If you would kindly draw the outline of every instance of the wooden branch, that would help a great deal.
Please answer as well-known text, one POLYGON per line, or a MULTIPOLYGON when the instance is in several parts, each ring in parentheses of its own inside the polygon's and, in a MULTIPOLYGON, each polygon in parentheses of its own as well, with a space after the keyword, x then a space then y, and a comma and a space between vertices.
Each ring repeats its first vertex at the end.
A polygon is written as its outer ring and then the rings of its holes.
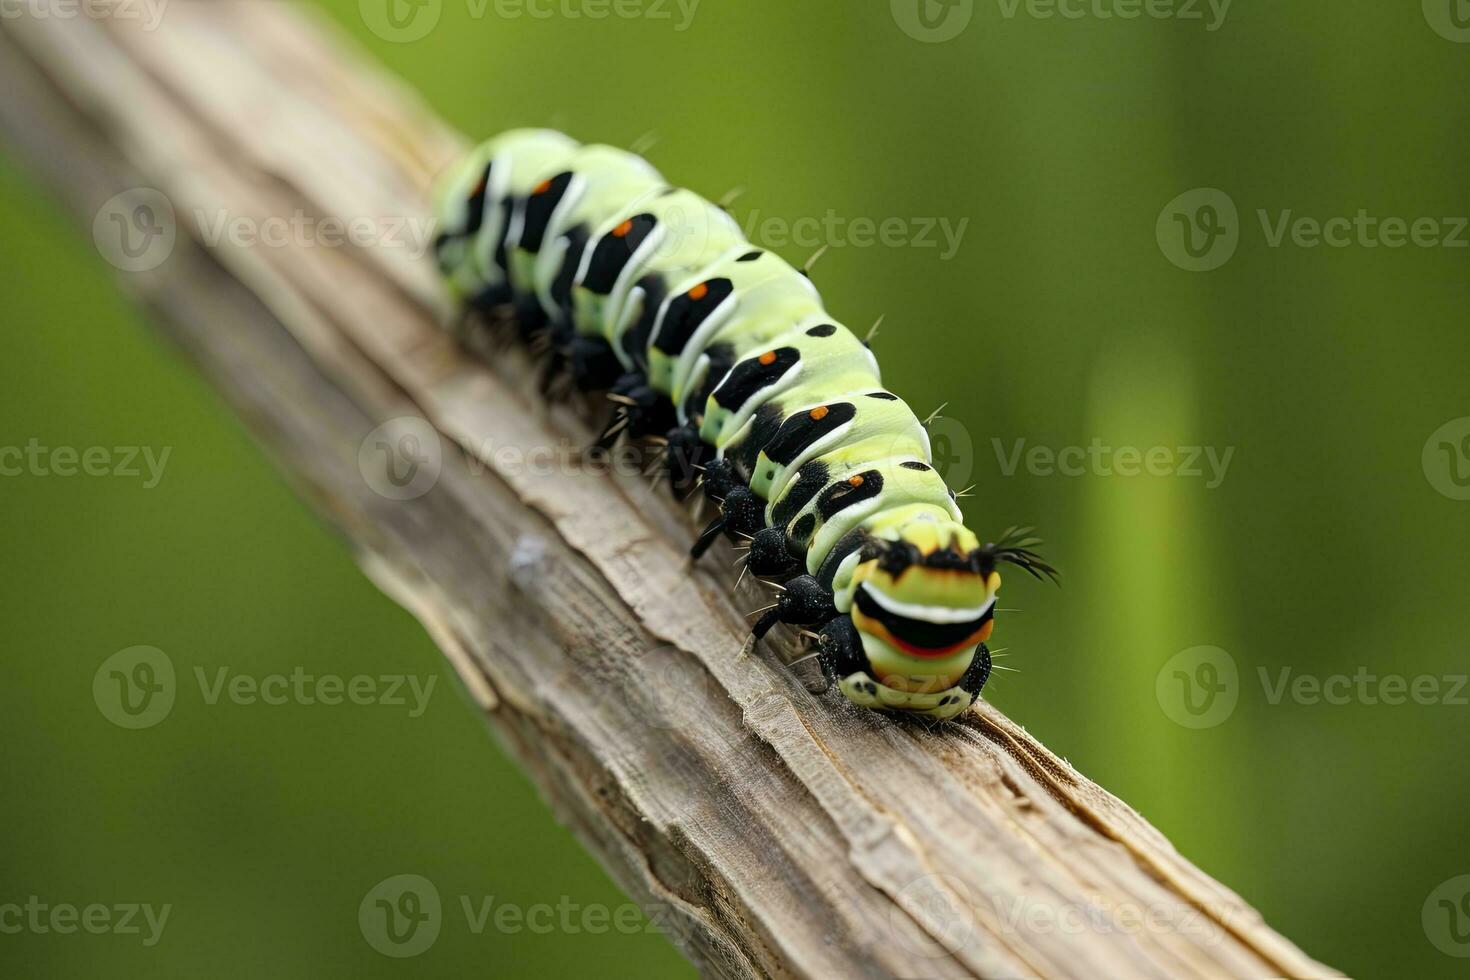
POLYGON ((247 421, 307 497, 353 542, 367 575, 423 621, 493 725, 559 813, 635 899, 664 907, 672 940, 709 975, 1134 977, 1335 975, 1272 930, 1240 898, 1190 865, 1146 822, 985 703, 959 722, 931 731, 808 693, 768 645, 741 655, 750 592, 732 598, 724 561, 691 569, 684 556, 689 519, 641 479, 546 462, 546 450, 585 444, 585 422, 568 406, 547 408, 524 384, 530 365, 519 351, 498 351, 492 368, 454 343, 438 324, 447 314, 429 262, 411 246, 336 246, 322 240, 252 243, 229 236, 206 247, 222 217, 262 229, 270 217, 333 216, 389 226, 426 219, 425 187, 464 144, 406 90, 363 61, 335 31, 283 3, 174 3, 156 33, 125 20, 8 18, 0 22, 0 125, 88 223, 110 196, 133 185, 157 188, 172 205, 178 242, 157 268, 122 276, 247 421), (395 486, 380 446, 404 445, 404 434, 421 436, 432 486, 395 486))

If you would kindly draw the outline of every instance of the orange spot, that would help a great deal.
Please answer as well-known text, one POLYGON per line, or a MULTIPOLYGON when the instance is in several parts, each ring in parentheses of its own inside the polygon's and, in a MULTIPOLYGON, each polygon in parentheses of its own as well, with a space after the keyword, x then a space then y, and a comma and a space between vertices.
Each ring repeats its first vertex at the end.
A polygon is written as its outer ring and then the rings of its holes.
POLYGON ((689 298, 696 301, 701 300, 708 294, 708 286, 704 283, 699 283, 688 291, 689 298))
POLYGON ((626 220, 614 229, 612 233, 614 237, 621 238, 627 236, 632 229, 632 220, 626 220))
POLYGON ((535 195, 543 194, 550 190, 551 186, 551 180, 545 180, 536 186, 532 193, 535 195))
POLYGON ((985 624, 977 633, 977 640, 982 643, 988 641, 993 631, 994 625, 994 620, 992 619, 985 624))
POLYGON ((819 407, 812 409, 809 414, 813 420, 821 420, 828 414, 829 410, 826 406, 819 406, 819 407))
POLYGON ((760 365, 770 365, 776 360, 777 356, 776 351, 769 351, 763 354, 758 358, 760 365))
POLYGON ((855 475, 847 481, 850 486, 855 487, 861 486, 864 482, 864 478, 860 475, 855 475))

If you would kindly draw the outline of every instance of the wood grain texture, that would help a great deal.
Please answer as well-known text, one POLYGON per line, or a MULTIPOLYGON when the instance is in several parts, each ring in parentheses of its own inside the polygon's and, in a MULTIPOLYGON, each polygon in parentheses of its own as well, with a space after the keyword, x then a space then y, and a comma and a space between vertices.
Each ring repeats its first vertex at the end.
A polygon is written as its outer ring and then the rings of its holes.
POLYGON ((514 348, 473 356, 440 327, 450 314, 410 224, 427 220, 426 187, 464 143, 409 91, 366 61, 330 26, 286 3, 174 3, 155 33, 124 21, 7 19, 0 23, 0 126, 86 223, 112 195, 128 187, 154 187, 172 203, 178 243, 157 269, 121 276, 247 422, 304 496, 343 532, 370 578, 423 622, 495 729, 558 813, 637 901, 658 908, 669 936, 706 973, 719 976, 1030 977, 1330 976, 1233 893, 1192 866, 1150 825, 984 702, 958 722, 931 731, 810 693, 783 664, 792 637, 743 652, 744 611, 761 603, 751 588, 731 597, 727 551, 694 568, 684 558, 690 519, 640 477, 602 472, 570 462, 589 432, 572 406, 548 406, 529 389, 530 361, 514 348), (357 219, 400 239, 362 248, 296 240, 274 245, 210 239, 220 215, 254 224, 295 215, 357 219), (412 500, 389 499, 379 436, 391 444, 422 435, 433 484, 412 500))

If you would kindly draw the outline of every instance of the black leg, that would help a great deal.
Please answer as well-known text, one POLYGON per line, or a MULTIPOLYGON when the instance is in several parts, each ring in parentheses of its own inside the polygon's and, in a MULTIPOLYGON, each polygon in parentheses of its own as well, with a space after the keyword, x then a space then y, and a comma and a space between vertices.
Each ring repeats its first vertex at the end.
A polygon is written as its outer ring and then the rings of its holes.
POLYGON ((837 614, 833 604, 833 594, 810 575, 803 575, 791 580, 780 593, 775 607, 765 614, 756 624, 752 632, 756 639, 760 639, 778 623, 806 626, 829 622, 837 614))
POLYGON ((819 630, 819 663, 828 682, 835 685, 843 678, 856 672, 868 670, 869 665, 855 626, 848 615, 838 615, 825 623, 819 630))
POLYGON ((687 497, 697 481, 700 469, 706 464, 712 449, 703 442, 696 427, 692 423, 671 428, 664 434, 667 441, 666 456, 667 472, 676 498, 681 500, 687 497))
POLYGON ((977 648, 976 654, 970 667, 961 678, 957 686, 964 690, 973 697, 978 695, 987 681, 992 671, 992 660, 990 652, 985 644, 981 643, 977 648))
POLYGON ((757 531, 752 540, 747 566, 751 574, 764 579, 783 579, 799 570, 801 566, 800 558, 789 550, 785 530, 777 527, 767 527, 757 531))

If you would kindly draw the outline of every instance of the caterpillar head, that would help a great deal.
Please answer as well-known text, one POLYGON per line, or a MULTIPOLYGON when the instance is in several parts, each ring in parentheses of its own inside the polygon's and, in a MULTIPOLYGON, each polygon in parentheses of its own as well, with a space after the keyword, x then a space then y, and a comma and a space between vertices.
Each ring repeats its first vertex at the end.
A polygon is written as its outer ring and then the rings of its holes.
POLYGON ((977 647, 992 635, 997 595, 1002 579, 996 567, 1003 561, 1020 566, 1036 576, 1057 574, 1029 548, 1038 542, 1025 536, 1029 529, 1010 529, 998 542, 981 545, 973 533, 954 520, 923 515, 877 532, 869 541, 853 579, 855 586, 850 614, 869 660, 881 683, 903 691, 936 691, 952 686, 970 665, 977 647))

